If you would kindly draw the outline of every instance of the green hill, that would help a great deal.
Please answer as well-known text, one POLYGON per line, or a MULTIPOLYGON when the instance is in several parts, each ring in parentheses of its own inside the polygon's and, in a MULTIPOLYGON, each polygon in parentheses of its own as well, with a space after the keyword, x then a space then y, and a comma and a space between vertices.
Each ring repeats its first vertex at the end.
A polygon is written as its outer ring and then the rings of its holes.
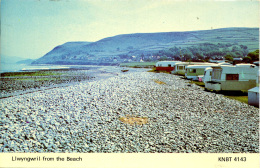
POLYGON ((222 43, 224 44, 231 43, 230 47, 243 45, 247 46, 248 52, 258 50, 259 42, 259 28, 223 28, 221 29, 206 30, 198 31, 176 32, 154 33, 142 33, 118 35, 116 36, 105 38, 95 42, 69 42, 55 48, 37 60, 32 63, 35 64, 101 64, 106 65, 115 64, 123 62, 134 62, 139 61, 142 59, 150 59, 155 54, 162 50, 166 50, 173 47, 183 48, 192 47, 207 43, 216 44, 222 43))

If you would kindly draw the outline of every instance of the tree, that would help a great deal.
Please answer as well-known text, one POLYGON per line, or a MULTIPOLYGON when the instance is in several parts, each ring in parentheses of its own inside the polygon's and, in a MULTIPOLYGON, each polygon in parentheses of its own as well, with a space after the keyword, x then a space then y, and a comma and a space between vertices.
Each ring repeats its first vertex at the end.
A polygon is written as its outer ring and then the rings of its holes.
POLYGON ((232 48, 232 52, 240 51, 239 50, 239 48, 237 46, 233 46, 232 48))
POLYGON ((245 49, 245 51, 248 47, 244 45, 240 45, 241 50, 242 49, 245 49))
POLYGON ((250 63, 252 60, 252 58, 248 56, 247 56, 243 58, 243 62, 250 63))
POLYGON ((168 60, 167 56, 163 55, 165 56, 160 57, 159 60, 160 61, 168 60))
POLYGON ((184 54, 183 59, 183 61, 187 61, 191 60, 191 55, 187 54, 184 54))
POLYGON ((259 59, 259 50, 256 50, 256 51, 248 53, 248 55, 246 56, 251 57, 253 63, 253 61, 258 61, 259 59))
POLYGON ((176 54, 173 58, 175 59, 173 60, 179 60, 180 62, 181 58, 177 55, 176 54))
POLYGON ((233 61, 233 57, 230 55, 226 55, 225 58, 226 60, 233 61))

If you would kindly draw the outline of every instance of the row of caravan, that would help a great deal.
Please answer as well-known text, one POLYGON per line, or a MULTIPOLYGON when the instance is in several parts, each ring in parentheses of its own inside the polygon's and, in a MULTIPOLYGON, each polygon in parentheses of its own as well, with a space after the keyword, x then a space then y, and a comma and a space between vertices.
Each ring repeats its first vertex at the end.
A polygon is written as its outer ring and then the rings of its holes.
POLYGON ((207 89, 219 91, 220 90, 247 90, 251 88, 256 86, 256 82, 258 75, 258 66, 251 64, 241 64, 233 65, 229 63, 224 62, 216 64, 216 63, 192 62, 168 61, 160 61, 156 63, 156 70, 162 69, 166 71, 169 71, 173 74, 182 75, 186 77, 187 79, 196 80, 200 79, 204 82, 207 89))
POLYGON ((258 103, 259 99, 259 67, 254 64, 238 64, 234 65, 224 62, 216 64, 216 63, 192 62, 168 61, 161 61, 156 63, 156 68, 163 64, 160 62, 164 62, 164 65, 167 65, 167 67, 171 67, 171 74, 184 75, 187 79, 203 81, 205 85, 205 90, 224 91, 237 91, 246 90, 250 94, 251 91, 255 93, 257 98, 256 102, 258 103))
POLYGON ((206 66, 207 65, 213 65, 213 63, 196 62, 189 62, 173 61, 160 61, 156 63, 156 70, 159 71, 165 71, 169 72, 173 74, 180 75, 185 75, 186 69, 187 66, 196 65, 206 66))
POLYGON ((205 88, 211 90, 217 90, 215 91, 224 90, 228 91, 231 90, 248 90, 256 86, 257 84, 257 79, 258 67, 252 64, 239 64, 235 65, 215 65, 211 67, 206 68, 204 72, 203 81, 205 84, 205 88))

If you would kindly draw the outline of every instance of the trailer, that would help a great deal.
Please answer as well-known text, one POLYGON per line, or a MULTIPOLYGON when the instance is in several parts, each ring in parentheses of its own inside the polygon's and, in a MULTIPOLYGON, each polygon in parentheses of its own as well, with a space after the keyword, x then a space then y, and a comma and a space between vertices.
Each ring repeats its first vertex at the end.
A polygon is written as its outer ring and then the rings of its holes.
MULTIPOLYGON (((211 77, 213 68, 211 66, 206 68, 205 67, 204 74, 202 75, 198 75, 201 77, 201 81, 204 83, 209 82, 207 81, 211 81, 211 77)), ((219 63, 215 66, 219 66, 228 65, 232 66, 232 64, 226 62, 223 62, 219 63)))
POLYGON ((176 63, 181 62, 179 61, 160 61, 156 63, 156 70, 159 71, 165 71, 170 72, 174 70, 174 67, 176 63))
POLYGON ((180 63, 176 63, 174 69, 171 73, 174 74, 178 75, 182 75, 184 76, 186 71, 186 67, 190 65, 204 65, 211 64, 213 63, 198 62, 178 62, 180 63))
POLYGON ((190 65, 186 67, 185 77, 188 79, 195 80, 199 80, 198 77, 199 75, 203 75, 205 71, 205 69, 215 65, 218 65, 216 64, 208 64, 206 65, 190 65))
POLYGON ((206 89, 210 90, 219 91, 223 90, 224 91, 235 91, 248 90, 256 86, 256 78, 258 69, 256 65, 250 64, 238 64, 234 66, 232 65, 224 65, 212 66, 212 70, 211 74, 206 72, 210 72, 211 71, 210 67, 205 73, 204 79, 205 87, 206 89), (209 74, 211 78, 209 81, 209 74))
POLYGON ((252 88, 253 89, 248 90, 248 104, 251 105, 258 107, 259 107, 259 81, 260 75, 259 77, 260 73, 259 74, 260 70, 258 70, 258 72, 256 82, 256 87, 252 88))

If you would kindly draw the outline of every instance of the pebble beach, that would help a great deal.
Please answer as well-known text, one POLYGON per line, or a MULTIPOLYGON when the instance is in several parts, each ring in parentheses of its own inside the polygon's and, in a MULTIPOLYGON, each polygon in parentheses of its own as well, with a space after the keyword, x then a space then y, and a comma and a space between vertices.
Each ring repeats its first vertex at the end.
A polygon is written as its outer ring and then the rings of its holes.
POLYGON ((163 73, 153 73, 141 68, 135 69, 130 68, 128 72, 122 72, 120 67, 109 67, 113 69, 111 73, 99 73, 96 80, 87 80, 60 87, 41 89, 0 99, 0 133, 0 151, 9 153, 14 152, 22 152, 43 153, 47 152, 89 153, 188 153, 259 153, 259 109, 255 107, 226 97, 220 94, 205 91, 202 87, 190 83, 179 76, 163 73), (130 122, 131 119, 144 122, 130 122))

